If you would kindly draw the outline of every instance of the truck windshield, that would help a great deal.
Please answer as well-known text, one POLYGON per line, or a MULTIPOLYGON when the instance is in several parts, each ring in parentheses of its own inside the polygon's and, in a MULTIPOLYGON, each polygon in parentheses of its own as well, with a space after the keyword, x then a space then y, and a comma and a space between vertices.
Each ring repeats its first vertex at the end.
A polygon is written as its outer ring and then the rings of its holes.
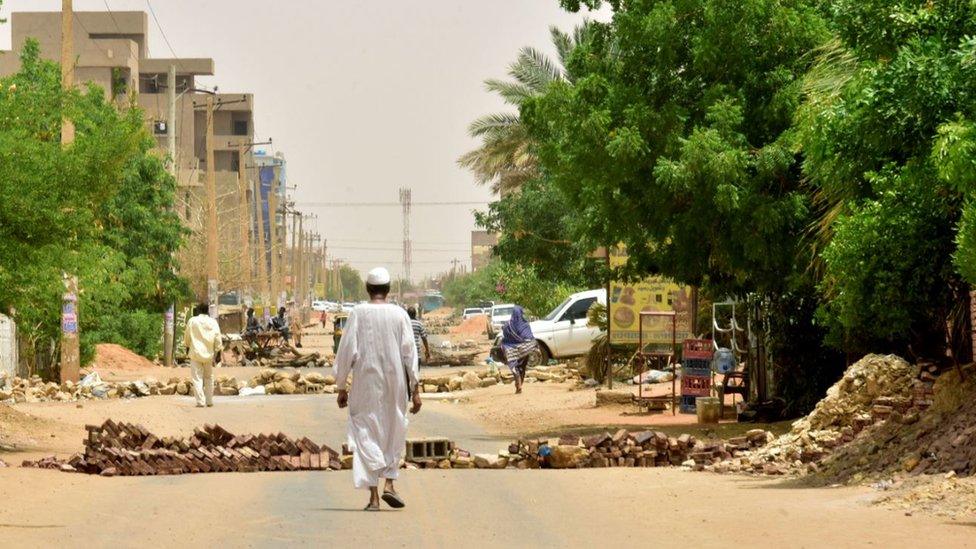
POLYGON ((572 297, 569 297, 563 302, 555 308, 547 315, 542 320, 550 321, 554 320, 558 314, 572 299, 572 297))
POLYGON ((492 311, 492 317, 500 317, 509 316, 513 313, 514 307, 504 307, 502 308, 494 308, 492 311))

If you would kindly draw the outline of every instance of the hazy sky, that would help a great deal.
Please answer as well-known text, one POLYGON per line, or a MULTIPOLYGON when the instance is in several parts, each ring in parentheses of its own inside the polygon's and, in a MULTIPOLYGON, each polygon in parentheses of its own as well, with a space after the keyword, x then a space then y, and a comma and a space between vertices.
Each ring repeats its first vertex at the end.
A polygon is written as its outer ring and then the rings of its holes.
MULTIPOLYGON (((217 74, 201 81, 226 92, 254 92, 256 138, 272 137, 276 148, 287 155, 289 180, 301 209, 318 215, 317 227, 328 240, 331 255, 348 260, 360 270, 386 264, 395 274, 401 271, 402 218, 399 207, 302 207, 303 202, 397 202, 399 187, 411 187, 414 202, 446 201, 487 202, 491 193, 475 184, 470 174, 456 166, 456 158, 476 145, 466 134, 466 127, 475 117, 504 108, 499 99, 483 90, 483 79, 503 76, 521 46, 531 45, 552 53, 548 27, 553 24, 568 30, 588 15, 564 13, 554 0, 151 0, 159 21, 178 57, 213 57, 217 74)), ((410 221, 414 244, 414 276, 445 271, 455 257, 469 265, 473 206, 416 206, 410 221)), ((135 10, 149 12, 146 0, 74 0, 75 11, 135 10)), ((3 0, 0 16, 16 11, 60 11, 61 0, 3 0)), ((150 16, 150 55, 158 57, 172 56, 150 16)), ((10 30, 0 26, 0 50, 10 48, 10 30)))

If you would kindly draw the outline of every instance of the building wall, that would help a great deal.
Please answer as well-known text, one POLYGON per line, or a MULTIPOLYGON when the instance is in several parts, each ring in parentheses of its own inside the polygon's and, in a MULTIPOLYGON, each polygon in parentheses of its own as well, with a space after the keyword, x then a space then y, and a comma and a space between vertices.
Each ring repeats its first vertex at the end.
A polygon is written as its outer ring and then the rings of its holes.
POLYGON ((494 233, 490 233, 486 231, 471 231, 471 267, 473 272, 487 265, 491 258, 492 248, 498 243, 498 235, 494 233))
MULTIPOLYGON (((176 172, 180 189, 177 199, 177 209, 192 233, 181 264, 188 272, 198 267, 205 244, 206 115, 204 110, 207 94, 194 92, 197 76, 214 75, 213 59, 153 59, 147 57, 148 15, 143 12, 75 12, 73 33, 76 59, 75 82, 79 87, 90 81, 102 87, 107 97, 124 106, 131 98, 145 113, 149 132, 154 133, 161 156, 168 156, 168 134, 155 132, 155 122, 168 121, 169 105, 167 85, 169 67, 174 64, 177 70, 176 139, 176 172)), ((252 94, 221 93, 214 98, 217 103, 222 103, 214 115, 214 141, 217 190, 218 229, 220 234, 221 279, 229 281, 240 277, 242 248, 241 227, 243 223, 238 180, 238 144, 252 144, 254 137, 253 109, 254 102, 252 94)), ((59 61, 61 52, 61 12, 14 12, 0 31, 9 28, 12 35, 12 51, 0 52, 0 76, 12 74, 20 69, 19 53, 28 38, 37 39, 42 58, 59 61)), ((245 156, 246 187, 253 202, 253 181, 259 176, 250 150, 245 156)))

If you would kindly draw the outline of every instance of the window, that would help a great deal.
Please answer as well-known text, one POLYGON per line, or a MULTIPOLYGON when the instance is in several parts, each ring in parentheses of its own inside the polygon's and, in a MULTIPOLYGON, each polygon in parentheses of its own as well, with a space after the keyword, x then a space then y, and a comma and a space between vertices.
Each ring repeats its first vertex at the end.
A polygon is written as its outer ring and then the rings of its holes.
POLYGON ((562 320, 581 320, 586 318, 589 309, 596 300, 596 297, 582 299, 572 304, 563 315, 562 320))
POLYGON ((233 135, 238 136, 244 136, 248 135, 249 124, 247 120, 234 120, 233 123, 233 135))
POLYGON ((231 170, 234 171, 239 171, 240 162, 239 161, 239 155, 235 154, 232 153, 231 160, 231 170))

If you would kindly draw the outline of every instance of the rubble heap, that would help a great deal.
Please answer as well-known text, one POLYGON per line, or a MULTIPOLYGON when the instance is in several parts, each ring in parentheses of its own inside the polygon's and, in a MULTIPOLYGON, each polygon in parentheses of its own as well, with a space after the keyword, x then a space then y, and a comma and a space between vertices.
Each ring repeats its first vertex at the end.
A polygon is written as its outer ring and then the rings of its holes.
MULTIPOLYGON (((436 377, 421 378, 422 391, 426 393, 444 393, 488 387, 502 383, 508 384, 513 382, 513 376, 507 368, 490 367, 483 370, 452 374, 436 377)), ((564 364, 550 366, 540 366, 533 368, 527 372, 525 381, 528 383, 545 382, 560 383, 569 381, 578 383, 582 379, 579 370, 564 364)))
POLYGON ((216 425, 196 429, 190 438, 157 437, 139 425, 107 421, 100 426, 86 426, 88 433, 84 454, 76 454, 64 462, 52 457, 36 461, 25 461, 21 466, 58 469, 67 472, 80 472, 105 476, 118 476, 227 472, 279 471, 341 469, 338 453, 325 446, 316 444, 307 438, 293 439, 281 434, 235 435, 216 425))
POLYGON ((843 377, 828 390, 826 395, 809 415, 794 422, 789 432, 754 450, 738 450, 729 458, 714 459, 712 464, 697 463, 696 469, 712 471, 747 472, 763 474, 803 474, 818 471, 822 460, 840 446, 850 442, 865 428, 877 422, 882 422, 891 417, 902 418, 912 405, 914 381, 918 376, 918 369, 895 355, 872 355, 866 356, 848 368, 843 377))
POLYGON ((588 437, 571 434, 564 435, 555 440, 518 440, 497 454, 472 454, 462 449, 453 449, 447 459, 409 463, 408 467, 445 469, 466 468, 501 469, 509 468, 524 469, 552 468, 559 469, 617 467, 656 467, 678 465, 690 465, 687 459, 705 446, 690 435, 669 436, 662 432, 642 431, 633 433, 622 429, 613 434, 605 433, 588 437))
POLYGON ((294 371, 283 371, 271 369, 264 369, 246 384, 238 382, 227 387, 228 394, 235 394, 239 394, 244 387, 254 388, 263 387, 266 394, 318 394, 327 393, 332 394, 336 392, 336 380, 334 376, 313 372, 304 374, 294 371), (231 386, 236 386, 238 393, 233 393, 231 386))
POLYGON ((122 382, 104 382, 96 377, 86 383, 75 383, 68 381, 61 384, 44 381, 37 375, 26 378, 15 377, 9 378, 0 372, 0 402, 15 403, 57 401, 71 401, 112 398, 132 398, 160 394, 161 383, 149 377, 144 381, 122 382))
MULTIPOLYGON (((78 401, 98 399, 134 398, 158 395, 192 395, 191 380, 173 377, 164 383, 151 377, 143 380, 123 382, 106 382, 94 376, 89 382, 75 383, 68 381, 61 384, 45 382, 38 376, 27 378, 7 378, 0 373, 0 402, 21 403, 57 401, 78 401)), ((266 394, 315 394, 336 392, 334 376, 313 372, 304 374, 294 371, 263 369, 247 383, 230 376, 216 376, 215 381, 215 395, 228 396, 247 393, 246 389, 252 389, 251 393, 266 394), (260 391, 252 391, 260 387, 260 391)))
MULTIPOLYGON (((934 398, 927 399, 931 406, 926 409, 924 400, 905 412, 893 411, 886 422, 875 425, 866 430, 853 442, 841 448, 822 464, 821 476, 825 482, 857 482, 867 479, 886 479, 901 475, 946 474, 963 477, 976 474, 976 372, 971 367, 965 379, 961 380, 957 371, 950 370, 940 376, 934 387, 934 398)), ((926 383, 924 374, 919 380, 926 383)))

